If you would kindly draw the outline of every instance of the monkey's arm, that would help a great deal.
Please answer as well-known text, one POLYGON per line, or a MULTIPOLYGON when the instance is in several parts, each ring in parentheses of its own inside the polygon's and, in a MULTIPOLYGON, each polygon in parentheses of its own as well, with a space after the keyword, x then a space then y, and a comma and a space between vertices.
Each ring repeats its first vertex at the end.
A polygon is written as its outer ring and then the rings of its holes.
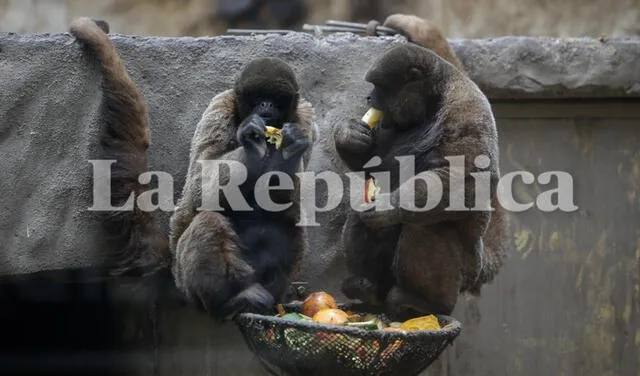
POLYGON ((475 208, 476 191, 489 201, 495 194, 498 180, 497 167, 497 161, 493 159, 495 147, 492 147, 493 135, 479 131, 485 124, 470 124, 460 132, 463 136, 444 140, 441 153, 435 153, 443 156, 431 159, 425 162, 430 167, 424 173, 416 174, 416 179, 411 179, 405 182, 397 189, 390 194, 390 203, 394 209, 378 212, 371 210, 361 213, 361 219, 371 227, 383 227, 401 223, 420 224, 428 225, 446 221, 456 221, 476 213, 465 208, 475 208), (475 181, 471 173, 482 171, 474 165, 475 157, 483 155, 490 159, 490 164, 484 172, 489 177, 480 182, 475 181), (463 165, 452 165, 443 157, 459 157, 464 156, 463 165), (424 208, 428 206, 429 210, 415 210, 415 208, 424 208))
POLYGON ((360 170, 365 163, 370 159, 374 147, 373 130, 363 123, 352 118, 346 125, 339 125, 334 128, 333 135, 335 147, 338 154, 350 170, 355 171, 360 170))
POLYGON ((452 64, 461 71, 465 70, 461 63, 440 29, 429 20, 423 19, 414 15, 402 14, 395 14, 388 16, 383 25, 397 30, 402 34, 406 36, 408 40, 421 46, 431 50, 447 61, 452 64))
MULTIPOLYGON (((235 116, 234 111, 236 100, 234 91, 230 89, 222 92, 213 97, 208 106, 202 115, 191 142, 190 163, 182 193, 174 212, 170 219, 170 250, 175 250, 178 241, 197 213, 196 209, 200 206, 201 192, 202 163, 204 159, 204 167, 211 166, 208 161, 216 159, 222 156, 231 149, 235 147, 235 128, 233 124, 235 116)), ((235 155, 224 156, 224 159, 233 159, 235 155)))
POLYGON ((216 194, 225 186, 239 186, 246 177, 243 167, 245 162, 246 154, 241 146, 216 158, 209 158, 206 151, 202 154, 202 158, 194 160, 189 170, 182 196, 178 202, 174 212, 170 219, 170 244, 172 251, 176 246, 178 241, 199 210, 213 210, 230 207, 226 195, 220 195, 218 202, 212 200, 211 196, 216 194))
POLYGON ((319 131, 315 118, 315 111, 311 103, 304 99, 300 98, 296 114, 298 127, 302 130, 306 137, 310 142, 311 146, 304 153, 302 157, 303 164, 302 165, 303 171, 307 167, 311 154, 313 145, 317 139, 319 131))

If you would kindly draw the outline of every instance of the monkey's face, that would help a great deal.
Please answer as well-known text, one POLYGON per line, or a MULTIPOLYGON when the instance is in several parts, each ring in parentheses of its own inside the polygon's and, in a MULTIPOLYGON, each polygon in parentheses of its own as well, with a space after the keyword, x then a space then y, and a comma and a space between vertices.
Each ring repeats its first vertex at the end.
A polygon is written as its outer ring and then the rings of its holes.
POLYGON ((424 117, 424 104, 417 84, 412 84, 398 85, 394 87, 375 85, 367 98, 368 105, 383 112, 383 117, 380 124, 382 128, 402 130, 408 129, 419 124, 424 117))
POLYGON ((283 123, 294 122, 298 103, 298 84, 293 70, 282 60, 275 58, 262 58, 251 61, 242 72, 236 82, 235 91, 237 98, 237 105, 238 123, 242 122, 245 118, 253 114, 259 115, 267 125, 278 128, 282 127, 283 123))
POLYGON ((428 86, 429 68, 425 67, 419 51, 410 46, 401 46, 391 50, 377 60, 365 76, 365 80, 373 84, 374 88, 368 98, 370 106, 376 108, 384 113, 380 127, 402 130, 421 125, 426 117, 426 109, 425 102, 431 90, 428 86))
POLYGON ((262 118, 267 125, 279 128, 286 122, 293 121, 292 114, 295 114, 296 102, 296 94, 274 89, 264 89, 262 90, 256 90, 245 93, 239 96, 238 105, 239 119, 243 119, 252 114, 256 114, 262 118))

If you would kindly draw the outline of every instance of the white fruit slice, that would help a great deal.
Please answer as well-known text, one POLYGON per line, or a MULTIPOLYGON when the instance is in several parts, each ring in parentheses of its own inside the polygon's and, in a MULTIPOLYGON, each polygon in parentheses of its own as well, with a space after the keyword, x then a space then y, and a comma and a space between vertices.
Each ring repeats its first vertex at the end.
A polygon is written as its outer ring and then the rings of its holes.
POLYGON ((265 137, 266 135, 266 141, 275 145, 276 149, 280 148, 282 142, 282 138, 281 129, 269 126, 266 126, 265 137))
POLYGON ((380 121, 383 115, 383 112, 374 108, 370 108, 365 114, 362 118, 362 121, 368 125, 372 128, 380 121))
POLYGON ((365 182, 364 199, 365 202, 368 203, 375 201, 376 197, 380 192, 380 187, 376 185, 375 180, 376 179, 370 178, 365 182))

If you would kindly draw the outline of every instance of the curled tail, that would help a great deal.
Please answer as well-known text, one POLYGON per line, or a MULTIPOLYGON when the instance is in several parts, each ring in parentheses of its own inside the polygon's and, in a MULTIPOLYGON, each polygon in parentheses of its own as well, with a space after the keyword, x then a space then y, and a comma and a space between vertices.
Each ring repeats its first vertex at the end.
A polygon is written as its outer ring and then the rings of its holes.
MULTIPOLYGON (((100 136, 101 158, 117 161, 111 165, 111 200, 113 206, 119 207, 124 205, 133 192, 136 198, 141 192, 147 190, 147 186, 139 183, 138 176, 147 170, 147 157, 146 152, 149 145, 149 123, 146 104, 139 90, 127 72, 124 64, 107 34, 109 27, 105 21, 95 21, 89 18, 79 18, 71 23, 69 31, 83 47, 88 56, 97 60, 102 74, 102 89, 103 93, 101 114, 103 123, 100 136)), ((162 265, 166 260, 168 245, 167 239, 158 233, 152 212, 141 211, 135 204, 134 209, 129 211, 99 212, 103 227, 110 239, 113 251, 108 257, 107 262, 113 273, 118 274, 149 265, 162 265)))

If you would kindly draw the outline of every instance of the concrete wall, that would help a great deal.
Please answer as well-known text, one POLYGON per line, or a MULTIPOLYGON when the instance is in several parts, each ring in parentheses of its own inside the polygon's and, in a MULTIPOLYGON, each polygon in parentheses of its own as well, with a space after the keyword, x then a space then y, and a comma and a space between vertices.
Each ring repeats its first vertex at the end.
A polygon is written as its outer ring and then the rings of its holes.
MULTIPOLYGON (((574 37, 584 36, 597 37, 601 35, 613 36, 638 35, 640 20, 640 0, 593 0, 589 1, 571 0, 563 1, 531 0, 480 0, 471 2, 464 0, 369 0, 380 9, 377 18, 381 20, 390 13, 405 12, 436 20, 447 35, 453 38, 483 38, 510 35, 574 37)), ((85 15, 104 18, 110 22, 114 31, 130 34, 172 36, 195 35, 217 35, 225 32, 227 26, 215 18, 216 0, 106 0, 96 1, 74 0, 0 0, 0 31, 27 32, 62 32, 73 18, 85 15)), ((328 19, 359 19, 362 13, 351 14, 349 4, 352 0, 309 0, 310 10, 306 23, 322 23, 328 19)), ((372 9, 371 4, 363 9, 372 9)))
MULTIPOLYGON (((640 41, 622 38, 602 43, 593 39, 502 38, 493 40, 457 40, 452 43, 473 78, 492 99, 500 132, 502 172, 524 169, 533 172, 564 170, 574 175, 578 211, 571 214, 530 211, 513 215, 513 230, 518 240, 514 253, 496 282, 485 289, 482 299, 462 299, 453 315, 464 323, 463 334, 432 368, 429 374, 462 375, 636 375, 640 370, 640 236, 638 229, 640 170, 637 123, 640 93, 640 41)), ((0 193, 0 255, 0 271, 2 275, 95 266, 101 237, 86 209, 91 203, 91 167, 87 162, 94 150, 100 78, 81 57, 80 51, 68 35, 21 36, 4 34, 0 36, 0 193)), ((177 195, 183 183, 190 137, 202 111, 215 93, 229 86, 239 68, 252 56, 278 56, 290 62, 300 78, 303 95, 317 107, 322 136, 332 126, 367 109, 363 100, 369 86, 361 80, 370 61, 393 43, 403 43, 403 39, 361 38, 340 34, 318 40, 309 35, 293 34, 286 36, 195 38, 156 38, 117 36, 113 38, 149 103, 152 126, 151 168, 173 174, 177 195)), ((22 302, 20 296, 56 303, 104 293, 117 303, 113 329, 131 347, 130 358, 119 356, 114 364, 130 359, 138 375, 250 375, 259 372, 234 326, 217 327, 205 317, 167 297, 155 280, 113 282, 98 289, 80 274, 83 284, 48 292, 44 289, 62 282, 61 273, 33 286, 4 277, 0 297, 22 302)), ((336 234, 344 217, 328 215, 319 218, 322 226, 311 230, 312 249, 302 276, 312 290, 323 289, 340 296, 337 289, 343 274, 343 260, 336 251, 336 234)), ((5 303, 2 317, 3 333, 31 316, 35 325, 49 318, 51 304, 39 310, 5 303)), ((315 171, 336 168, 326 154, 326 144, 320 143, 314 151, 311 168, 315 171)), ((516 198, 528 201, 547 188, 536 185, 515 187, 516 198)), ((96 315, 94 327, 105 327, 110 321, 96 315)), ((169 214, 159 213, 163 231, 169 214)), ((75 351, 87 351, 75 338, 75 351)), ((69 315, 69 307, 60 309, 61 315, 69 315)))

